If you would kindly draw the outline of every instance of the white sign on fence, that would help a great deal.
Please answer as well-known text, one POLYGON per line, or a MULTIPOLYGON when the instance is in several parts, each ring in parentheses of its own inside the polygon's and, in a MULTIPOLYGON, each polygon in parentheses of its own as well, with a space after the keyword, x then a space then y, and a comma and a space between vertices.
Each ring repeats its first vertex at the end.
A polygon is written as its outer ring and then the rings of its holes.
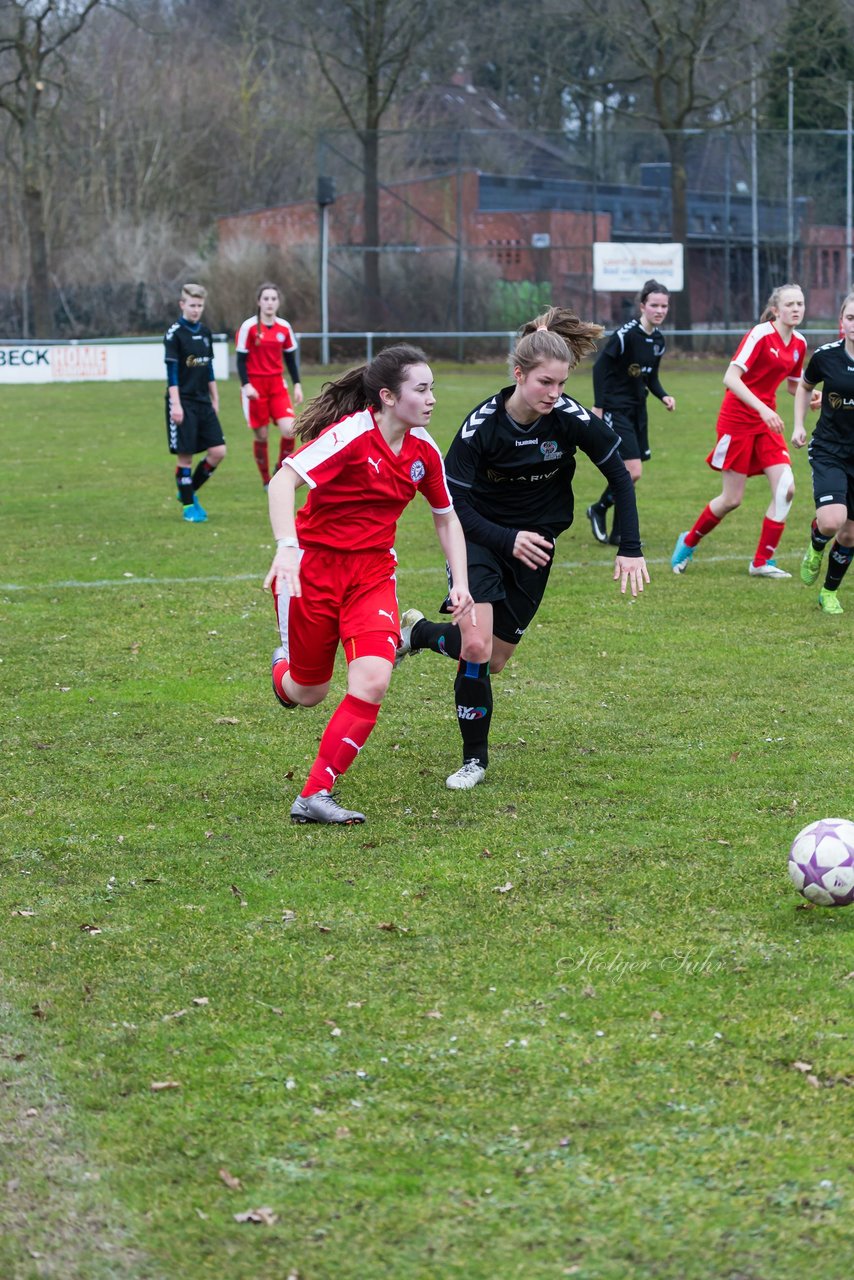
POLYGON ((684 287, 683 264, 683 245, 679 243, 664 244, 596 242, 593 246, 594 290, 603 292, 622 291, 636 292, 649 279, 654 278, 673 292, 681 291, 684 287))
MULTIPOLYGON (((0 344, 0 384, 95 381, 152 380, 167 384, 162 341, 140 342, 125 342, 92 340, 61 344, 56 343, 0 344)), ((222 334, 214 337, 214 372, 217 382, 228 379, 228 342, 222 334)))

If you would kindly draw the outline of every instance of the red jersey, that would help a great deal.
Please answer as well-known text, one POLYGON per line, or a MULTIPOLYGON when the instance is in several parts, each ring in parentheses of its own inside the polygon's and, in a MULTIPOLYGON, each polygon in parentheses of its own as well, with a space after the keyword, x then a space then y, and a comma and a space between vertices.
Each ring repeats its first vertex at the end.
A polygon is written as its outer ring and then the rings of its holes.
POLYGON ((270 326, 258 322, 258 315, 253 315, 243 322, 236 334, 235 341, 237 354, 247 354, 246 372, 250 380, 259 376, 283 376, 283 352, 296 352, 297 344, 293 330, 287 321, 277 316, 270 326))
MULTIPOLYGON (((786 346, 772 322, 763 322, 751 329, 740 343, 731 361, 744 371, 743 384, 767 406, 776 410, 776 391, 784 379, 800 379, 807 348, 805 338, 795 329, 786 346)), ((720 410, 717 425, 718 433, 752 433, 765 428, 758 414, 727 388, 720 410)))
POLYGON ((309 485, 311 491, 295 522, 301 546, 330 548, 337 551, 392 550, 398 518, 417 492, 422 492, 436 515, 453 511, 440 450, 424 427, 407 430, 399 454, 395 454, 385 440, 370 409, 365 409, 325 428, 320 435, 286 459, 285 465, 293 468, 309 485))

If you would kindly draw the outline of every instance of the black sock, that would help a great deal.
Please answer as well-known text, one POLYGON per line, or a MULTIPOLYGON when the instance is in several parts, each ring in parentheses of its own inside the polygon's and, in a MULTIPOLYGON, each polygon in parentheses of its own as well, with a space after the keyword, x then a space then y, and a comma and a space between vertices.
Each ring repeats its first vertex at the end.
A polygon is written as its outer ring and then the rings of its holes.
POLYGON ((607 512, 614 504, 614 499, 609 486, 603 492, 599 499, 597 504, 603 512, 607 512))
POLYGON ((196 491, 210 478, 216 468, 209 463, 207 459, 203 459, 196 467, 192 477, 192 482, 193 486, 196 491))
POLYGON ((411 640, 413 650, 428 649, 459 661, 461 649, 461 634, 458 626, 450 622, 434 623, 424 619, 419 621, 412 627, 411 640))
POLYGON ((475 759, 485 768, 488 763, 488 737, 493 707, 493 698, 488 663, 480 664, 460 660, 458 671, 454 686, 458 721, 463 743, 463 762, 475 759))
POLYGON ((193 505, 193 481, 190 467, 186 467, 176 466, 175 476, 178 492, 178 499, 184 506, 193 505))
POLYGON ((838 589, 854 556, 854 547, 844 547, 835 541, 828 558, 828 565, 823 589, 834 591, 838 589))
POLYGON ((822 552, 831 539, 832 535, 825 536, 818 531, 817 523, 814 518, 811 527, 811 543, 814 550, 822 552))

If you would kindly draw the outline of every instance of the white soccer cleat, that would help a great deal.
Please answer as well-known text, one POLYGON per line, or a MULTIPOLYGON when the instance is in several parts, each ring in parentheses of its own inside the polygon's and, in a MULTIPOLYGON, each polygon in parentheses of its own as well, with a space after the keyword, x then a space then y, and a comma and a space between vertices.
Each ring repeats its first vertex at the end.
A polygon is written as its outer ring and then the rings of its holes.
POLYGON ((749 575, 754 576, 778 579, 786 579, 791 578, 791 574, 779 568, 773 560, 769 560, 764 564, 756 566, 752 561, 749 567, 749 575))
POLYGON ((416 609, 408 609, 401 616, 401 634, 400 643, 397 648, 393 666, 398 667, 406 657, 413 653, 411 638, 412 629, 418 621, 423 620, 424 615, 416 609))
POLYGON ((446 779, 446 785, 449 789, 456 790, 471 789, 485 780, 486 768, 475 759, 465 761, 461 768, 446 779))

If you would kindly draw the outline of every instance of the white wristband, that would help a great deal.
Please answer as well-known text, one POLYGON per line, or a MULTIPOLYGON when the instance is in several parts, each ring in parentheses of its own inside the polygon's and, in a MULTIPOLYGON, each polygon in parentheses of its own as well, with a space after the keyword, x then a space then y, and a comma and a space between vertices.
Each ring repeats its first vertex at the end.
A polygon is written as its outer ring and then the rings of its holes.
POLYGON ((299 543, 296 537, 283 537, 278 539, 277 540, 277 550, 286 549, 299 549, 299 543))

